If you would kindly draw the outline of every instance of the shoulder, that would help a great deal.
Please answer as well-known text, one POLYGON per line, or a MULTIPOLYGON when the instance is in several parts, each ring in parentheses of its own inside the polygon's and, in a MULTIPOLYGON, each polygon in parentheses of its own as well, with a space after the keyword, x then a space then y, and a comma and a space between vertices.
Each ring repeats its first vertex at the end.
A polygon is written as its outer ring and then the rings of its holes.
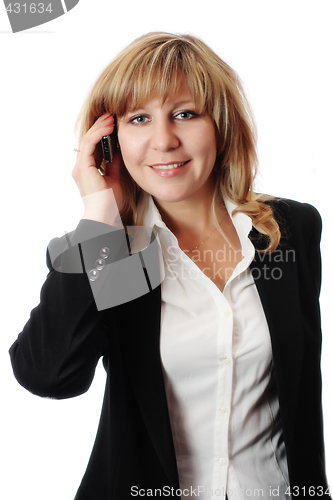
POLYGON ((322 221, 320 215, 317 209, 313 205, 289 199, 283 198, 272 197, 266 202, 273 208, 274 212, 284 217, 289 218, 300 220, 313 220, 318 222, 322 221))
POLYGON ((273 197, 265 202, 270 205, 273 210, 274 216, 280 227, 280 229, 284 239, 286 238, 294 241, 292 242, 303 240, 308 244, 313 240, 318 241, 320 238, 322 227, 322 222, 321 217, 317 209, 311 204, 284 198, 276 198, 273 197))

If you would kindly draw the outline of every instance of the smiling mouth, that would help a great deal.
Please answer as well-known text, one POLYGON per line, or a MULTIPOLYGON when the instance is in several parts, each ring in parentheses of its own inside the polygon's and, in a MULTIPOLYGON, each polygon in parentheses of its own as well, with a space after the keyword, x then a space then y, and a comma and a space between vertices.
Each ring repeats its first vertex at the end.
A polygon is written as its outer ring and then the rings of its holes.
POLYGON ((184 162, 166 164, 150 165, 150 167, 154 169, 166 170, 170 170, 175 169, 184 165, 188 163, 191 160, 188 160, 184 162))

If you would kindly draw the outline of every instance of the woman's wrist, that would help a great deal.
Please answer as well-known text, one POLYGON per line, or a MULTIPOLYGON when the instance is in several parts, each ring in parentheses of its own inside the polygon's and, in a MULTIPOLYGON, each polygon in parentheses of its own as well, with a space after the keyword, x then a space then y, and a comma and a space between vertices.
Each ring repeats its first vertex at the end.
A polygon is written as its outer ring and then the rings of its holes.
POLYGON ((85 209, 82 219, 94 220, 100 222, 119 228, 123 228, 123 225, 120 216, 118 207, 112 188, 103 190, 82 197, 85 209))

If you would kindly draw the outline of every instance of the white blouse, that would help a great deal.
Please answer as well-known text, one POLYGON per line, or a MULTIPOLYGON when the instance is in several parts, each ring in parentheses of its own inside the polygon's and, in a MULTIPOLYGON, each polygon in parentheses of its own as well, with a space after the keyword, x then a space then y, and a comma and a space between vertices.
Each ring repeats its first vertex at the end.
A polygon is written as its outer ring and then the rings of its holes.
POLYGON ((226 200, 226 207, 231 217, 241 243, 243 258, 235 268, 222 293, 219 289, 180 248, 176 238, 163 222, 151 197, 148 211, 144 220, 146 226, 154 227, 161 245, 164 263, 164 279, 162 283, 162 305, 160 350, 164 372, 167 398, 182 493, 182 499, 191 498, 224 499, 226 492, 230 500, 267 498, 287 499, 288 473, 273 366, 270 336, 264 312, 249 267, 254 257, 255 250, 248 236, 252 226, 252 220, 244 214, 231 215, 235 205, 226 200))

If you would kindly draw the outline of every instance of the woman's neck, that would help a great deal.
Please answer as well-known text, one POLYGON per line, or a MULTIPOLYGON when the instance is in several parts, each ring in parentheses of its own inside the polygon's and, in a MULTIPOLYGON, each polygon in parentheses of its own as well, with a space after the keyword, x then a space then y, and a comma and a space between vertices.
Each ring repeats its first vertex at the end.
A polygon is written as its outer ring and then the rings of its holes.
MULTIPOLYGON (((160 212, 162 218, 166 225, 175 235, 180 240, 184 239, 186 240, 190 239, 199 240, 214 229, 215 225, 211 207, 212 207, 212 196, 210 199, 192 200, 185 200, 181 202, 173 203, 164 203, 154 200, 160 212)), ((226 214, 225 206, 216 204, 215 209, 216 215, 219 222, 226 214)))

